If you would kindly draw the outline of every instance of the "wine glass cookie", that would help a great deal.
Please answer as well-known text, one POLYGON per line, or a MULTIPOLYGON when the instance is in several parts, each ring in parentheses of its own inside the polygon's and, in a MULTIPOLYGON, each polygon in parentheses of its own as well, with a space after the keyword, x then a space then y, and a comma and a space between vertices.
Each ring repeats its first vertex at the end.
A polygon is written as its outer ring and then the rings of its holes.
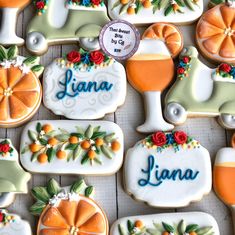
POLYGON ((58 174, 69 174, 92 175, 108 175, 116 173, 121 168, 123 160, 123 148, 124 144, 122 131, 119 126, 112 122, 104 121, 70 121, 62 120, 52 121, 50 120, 46 121, 35 121, 28 124, 23 131, 21 139, 21 148, 20 161, 24 168, 33 173, 58 174))
POLYGON ((234 117, 235 113, 235 96, 234 92, 235 86, 235 67, 225 63, 223 63, 216 68, 212 69, 201 62, 198 58, 198 52, 196 48, 192 47, 185 47, 180 56, 180 61, 177 68, 177 80, 170 89, 165 98, 165 118, 171 123, 177 125, 183 124, 186 120, 188 116, 199 117, 197 116, 208 117, 218 117, 220 125, 228 129, 235 129, 235 121, 234 117))
POLYGON ((14 195, 16 194, 23 193, 27 193, 27 183, 30 179, 31 178, 30 174, 25 172, 21 167, 18 162, 18 153, 12 144, 11 140, 7 139, 1 139, 0 142, 0 194, 1 192, 0 199, 0 208, 6 207, 10 205, 14 200, 14 195))
POLYGON ((145 103, 146 115, 146 119, 145 123, 137 128, 137 131, 142 132, 153 132, 159 130, 164 130, 164 131, 173 129, 173 126, 165 121, 162 116, 161 97, 161 93, 167 88, 174 78, 174 64, 173 60, 180 52, 183 46, 183 38, 178 28, 171 24, 165 23, 156 23, 148 28, 144 33, 138 50, 132 58, 128 59, 126 65, 127 77, 131 85, 139 92, 143 95, 145 103))
POLYGON ((42 94, 42 90, 40 82, 38 78, 44 70, 43 66, 39 65, 40 58, 34 56, 26 58, 18 55, 18 48, 15 46, 10 47, 9 49, 5 49, 4 47, 0 46, 0 111, 0 127, 4 128, 8 128, 15 127, 21 125, 30 119, 37 111, 41 103, 42 94))
POLYGON ((136 143, 133 148, 130 148, 127 152, 124 165, 124 183, 126 192, 134 198, 134 199, 142 201, 153 207, 173 208, 186 206, 193 201, 201 200, 203 196, 209 193, 212 185, 211 168, 210 156, 208 150, 201 146, 199 142, 182 131, 166 132, 159 131, 136 143))
POLYGON ((226 147, 219 150, 216 155, 213 172, 213 186, 215 191, 218 196, 224 203, 230 207, 232 214, 233 218, 234 230, 235 228, 235 198, 234 194, 235 182, 235 177, 234 179, 235 173, 235 136, 234 134, 231 141, 232 147, 226 147))
POLYGON ((0 6, 2 14, 1 17, 0 38, 0 44, 5 45, 21 45, 25 44, 23 39, 16 36, 16 31, 15 33, 16 27, 17 17, 18 13, 28 5, 31 1, 29 0, 12 0, 8 1, 4 0, 0 0, 0 6))
POLYGON ((32 193, 37 202, 29 209, 32 214, 40 216, 37 228, 37 235, 50 235, 59 234, 63 235, 70 234, 81 234, 108 235, 109 226, 107 218, 104 212, 94 200, 90 198, 94 192, 94 188, 91 186, 87 186, 83 179, 75 182, 69 187, 65 187, 61 188, 57 182, 53 178, 48 182, 47 187, 35 187, 32 189, 32 193))
POLYGON ((106 55, 101 51, 95 51, 91 52, 80 49, 77 51, 72 51, 63 58, 56 59, 46 68, 43 79, 43 100, 46 107, 51 110, 57 115, 62 115, 70 119, 95 119, 102 118, 105 114, 115 112, 116 109, 124 103, 126 94, 126 74, 123 65, 112 58, 106 55))
POLYGON ((223 3, 216 6, 203 14, 199 21, 197 25, 196 32, 196 41, 201 51, 204 56, 212 61, 219 63, 224 62, 235 64, 235 44, 234 40, 235 36, 235 10, 233 1, 226 1, 226 3, 223 3))
POLYGON ((31 229, 29 223, 26 221, 21 219, 18 215, 10 213, 8 211, 0 209, 0 234, 11 235, 32 235, 31 229))
POLYGON ((203 11, 203 0, 178 0, 174 1, 168 0, 159 0, 155 1, 147 0, 108 0, 108 6, 109 14, 112 19, 120 19, 128 21, 134 24, 148 24, 158 22, 168 22, 178 24, 189 24, 197 20, 201 15, 203 11))
POLYGON ((92 1, 54 0, 37 0, 34 1, 37 11, 37 15, 33 17, 33 18, 29 24, 27 29, 26 48, 32 53, 40 55, 46 53, 49 45, 61 43, 68 43, 79 42, 84 49, 91 50, 95 50, 99 49, 99 41, 98 39, 100 31, 105 24, 109 22, 109 19, 106 12, 106 7, 104 3, 104 0, 92 1))
POLYGON ((147 215, 132 216, 119 219, 112 225, 110 235, 130 235, 147 234, 166 235, 175 234, 184 235, 188 234, 193 235, 209 235, 211 234, 216 235, 220 235, 218 225, 214 218, 210 215, 206 213, 200 212, 188 212, 184 213, 163 213, 159 214, 147 215))

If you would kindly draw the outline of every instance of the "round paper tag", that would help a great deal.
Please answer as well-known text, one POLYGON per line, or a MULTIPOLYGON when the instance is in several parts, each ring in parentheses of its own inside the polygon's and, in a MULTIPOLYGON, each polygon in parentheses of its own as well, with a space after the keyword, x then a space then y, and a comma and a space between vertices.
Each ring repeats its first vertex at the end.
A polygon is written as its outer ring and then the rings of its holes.
POLYGON ((118 60, 124 60, 129 58, 133 56, 138 49, 140 41, 140 34, 136 27, 129 23, 129 22, 122 20, 114 20, 116 21, 112 21, 106 25, 105 25, 101 31, 99 39, 100 43, 100 45, 103 51, 110 56, 118 60))

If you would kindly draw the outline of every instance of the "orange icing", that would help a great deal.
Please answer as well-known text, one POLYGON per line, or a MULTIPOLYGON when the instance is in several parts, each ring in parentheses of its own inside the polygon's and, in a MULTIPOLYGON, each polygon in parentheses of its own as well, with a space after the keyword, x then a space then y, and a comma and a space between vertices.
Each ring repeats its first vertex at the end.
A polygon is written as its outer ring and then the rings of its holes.
POLYGON ((30 0, 0 0, 0 8, 22 8, 31 2, 30 0))
POLYGON ((230 62, 235 63, 235 42, 234 38, 235 34, 234 28, 235 30, 235 9, 224 4, 220 4, 205 13, 201 18, 198 23, 196 31, 197 37, 197 42, 199 46, 202 51, 208 58, 217 60, 221 62, 230 62))
POLYGON ((219 166, 215 166, 214 168, 213 177, 214 189, 218 195, 226 204, 230 205, 234 205, 235 203, 235 192, 233 191, 235 188, 235 167, 229 167, 219 166))
POLYGON ((129 81, 134 88, 140 92, 151 91, 162 91, 169 85, 172 80, 174 76, 174 64, 172 59, 171 58, 167 58, 160 60, 141 60, 141 55, 139 60, 135 59, 134 60, 130 59, 127 61, 126 66, 127 76, 129 81))
POLYGON ((156 23, 149 27, 144 33, 142 37, 142 39, 147 39, 145 38, 152 39, 158 39, 162 40, 166 42, 166 45, 171 54, 171 55, 173 58, 177 56, 182 49, 183 45, 182 38, 182 36, 178 28, 171 24, 167 23, 156 23))
POLYGON ((79 231, 78 235, 103 234, 103 233, 107 234, 106 227, 107 222, 105 218, 106 218, 104 214, 97 210, 95 206, 90 203, 90 199, 85 200, 81 199, 79 202, 75 201, 63 200, 60 203, 58 207, 52 207, 48 206, 43 212, 39 222, 39 229, 41 224, 47 227, 42 229, 38 232, 38 235, 68 235, 72 231, 79 231))
POLYGON ((31 71, 29 74, 23 75, 21 70, 12 66, 12 67, 8 69, 0 68, 0 121, 6 121, 9 119, 19 119, 25 116, 32 111, 28 108, 32 108, 39 101, 40 97, 40 93, 38 90, 37 78, 31 71))

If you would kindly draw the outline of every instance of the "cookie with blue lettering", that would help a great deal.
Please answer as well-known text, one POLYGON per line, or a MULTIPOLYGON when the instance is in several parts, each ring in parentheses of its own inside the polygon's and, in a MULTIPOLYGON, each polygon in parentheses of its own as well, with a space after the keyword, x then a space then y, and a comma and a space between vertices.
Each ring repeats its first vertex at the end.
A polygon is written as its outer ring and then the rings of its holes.
POLYGON ((136 199, 144 202, 153 207, 163 207, 171 208, 187 206, 190 202, 199 200, 211 191, 212 181, 210 156, 208 150, 201 146, 199 142, 182 131, 165 132, 159 131, 138 142, 134 147, 128 150, 125 161, 124 170, 124 183, 127 193, 134 197, 136 199))
POLYGON ((124 103, 126 94, 126 74, 123 65, 99 51, 89 52, 81 49, 78 51, 72 51, 63 58, 59 58, 52 62, 45 70, 43 82, 44 88, 43 93, 44 103, 46 107, 58 115, 62 115, 70 119, 95 119, 102 118, 105 114, 115 112, 117 108, 124 103))

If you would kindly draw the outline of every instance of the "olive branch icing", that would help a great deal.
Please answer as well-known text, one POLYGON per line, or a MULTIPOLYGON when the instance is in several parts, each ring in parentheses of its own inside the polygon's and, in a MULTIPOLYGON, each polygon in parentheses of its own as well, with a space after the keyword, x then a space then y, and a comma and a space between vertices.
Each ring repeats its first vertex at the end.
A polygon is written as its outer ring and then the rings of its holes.
POLYGON ((0 65, 5 69, 11 68, 12 66, 15 67, 19 68, 21 70, 23 74, 28 74, 30 71, 34 73, 37 77, 41 75, 44 69, 44 67, 43 66, 39 64, 40 60, 40 58, 36 56, 33 56, 26 58, 19 56, 18 55, 18 47, 14 45, 7 49, 0 45, 0 65))
POLYGON ((32 153, 31 157, 31 161, 37 161, 42 164, 51 163, 55 157, 60 160, 66 159, 68 163, 70 161, 75 161, 79 158, 82 165, 88 163, 92 165, 95 163, 102 164, 102 160, 101 155, 105 156, 106 158, 111 159, 115 156, 115 153, 119 151, 121 146, 114 133, 108 133, 102 130, 100 126, 93 127, 95 126, 90 125, 85 129, 77 126, 74 132, 69 132, 61 128, 54 130, 52 126, 49 124, 42 125, 41 123, 37 123, 35 130, 28 130, 28 136, 32 143, 25 143, 25 145, 21 151, 21 155, 29 151, 32 153))
POLYGON ((188 226, 184 220, 182 220, 178 223, 176 223, 172 225, 165 222, 158 223, 154 222, 153 223, 153 227, 149 227, 145 226, 144 222, 140 220, 133 221, 129 220, 127 220, 126 226, 122 224, 118 225, 119 234, 122 235, 146 235, 144 234, 151 235, 212 235, 214 234, 212 226, 208 226, 202 227, 197 224, 188 224, 188 226))
POLYGON ((31 192, 36 201, 29 209, 30 213, 36 216, 40 215, 45 207, 49 204, 49 205, 57 207, 61 200, 78 201, 79 199, 79 195, 83 195, 87 197, 92 197, 94 193, 94 187, 92 186, 88 186, 83 179, 78 180, 73 183, 70 187, 61 188, 59 184, 54 178, 50 179, 45 187, 41 186, 37 186, 32 189, 31 192))

